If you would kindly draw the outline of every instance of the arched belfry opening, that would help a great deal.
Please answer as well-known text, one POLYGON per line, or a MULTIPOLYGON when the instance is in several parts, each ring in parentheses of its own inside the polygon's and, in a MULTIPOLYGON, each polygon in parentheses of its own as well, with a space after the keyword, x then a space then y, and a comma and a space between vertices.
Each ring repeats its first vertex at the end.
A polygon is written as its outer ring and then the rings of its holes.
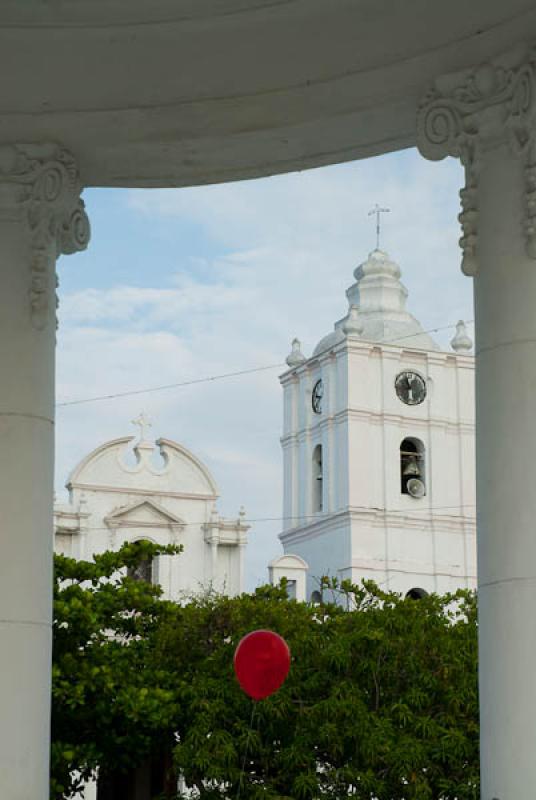
POLYGON ((418 600, 425 598, 429 594, 423 588, 416 587, 409 590, 405 595, 405 599, 418 600))
POLYGON ((312 488, 313 506, 313 512, 322 512, 323 508, 323 467, 322 444, 317 444, 313 451, 312 464, 312 472, 313 484, 312 488))
POLYGON ((416 499, 423 497, 426 493, 426 469, 425 448, 422 441, 413 437, 407 437, 402 442, 400 446, 400 471, 401 493, 409 495, 416 499))

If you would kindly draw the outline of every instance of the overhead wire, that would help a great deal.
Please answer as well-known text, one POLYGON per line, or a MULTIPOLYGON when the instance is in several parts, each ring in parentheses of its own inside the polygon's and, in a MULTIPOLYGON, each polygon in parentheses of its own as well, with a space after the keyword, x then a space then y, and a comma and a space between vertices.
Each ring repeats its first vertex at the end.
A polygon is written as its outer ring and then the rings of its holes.
MULTIPOLYGON (((150 387, 146 387, 70 400, 57 402, 55 407, 60 408, 110 400, 139 395, 152 393, 233 378, 260 372, 287 367, 286 363, 275 363, 268 365, 253 367, 194 379, 150 387)), ((380 340, 377 344, 388 344, 416 337, 425 334, 435 333, 450 329, 455 328, 457 323, 446 325, 386 340, 380 340)), ((475 320, 468 320, 465 324, 471 324, 475 320)))
MULTIPOLYGON (((392 509, 377 507, 369 507, 350 510, 349 512, 363 512, 393 514, 407 514, 412 515, 416 513, 427 514, 434 511, 446 511, 454 509, 476 508, 476 504, 461 504, 434 506, 418 509, 396 508, 392 509)), ((251 524, 263 522, 285 522, 291 520, 301 521, 307 520, 323 521, 333 516, 326 514, 319 513, 303 515, 259 517, 255 518, 241 517, 235 519, 242 524, 251 524)), ((84 527, 82 531, 118 531, 124 528, 135 526, 135 522, 130 526, 113 525, 84 527)), ((210 519, 203 520, 175 523, 174 527, 179 528, 212 524, 210 519)), ((222 518, 216 519, 215 523, 221 522, 227 524, 233 521, 233 517, 222 518)), ((70 529, 62 528, 61 533, 68 533, 70 529)), ((79 530, 73 527, 73 531, 79 530)), ((348 513, 343 511, 338 513, 348 513)))
MULTIPOLYGON (((457 323, 453 323, 455 324, 451 324, 430 329, 423 331, 418 331, 418 332, 386 340, 382 340, 377 344, 386 344, 401 341, 410 338, 414 338, 421 335, 426 334, 435 333, 454 328, 456 327, 457 323)), ((475 320, 465 320, 464 323, 467 324, 473 324, 475 320)))
POLYGON ((128 390, 111 394, 60 402, 56 404, 56 407, 63 407, 101 401, 162 391, 202 383, 215 381, 278 368, 285 366, 283 363, 261 366, 195 379, 157 386, 132 390, 128 390))

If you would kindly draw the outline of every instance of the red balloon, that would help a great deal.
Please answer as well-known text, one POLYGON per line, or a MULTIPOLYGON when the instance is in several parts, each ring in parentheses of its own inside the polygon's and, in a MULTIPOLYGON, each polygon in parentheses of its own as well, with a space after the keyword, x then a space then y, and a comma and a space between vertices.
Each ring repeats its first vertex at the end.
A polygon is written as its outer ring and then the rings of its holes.
POLYGON ((256 630, 243 637, 237 646, 234 657, 234 667, 236 676, 243 690, 256 701, 267 697, 279 689, 285 680, 290 668, 290 650, 286 642, 280 635, 268 630, 256 630))

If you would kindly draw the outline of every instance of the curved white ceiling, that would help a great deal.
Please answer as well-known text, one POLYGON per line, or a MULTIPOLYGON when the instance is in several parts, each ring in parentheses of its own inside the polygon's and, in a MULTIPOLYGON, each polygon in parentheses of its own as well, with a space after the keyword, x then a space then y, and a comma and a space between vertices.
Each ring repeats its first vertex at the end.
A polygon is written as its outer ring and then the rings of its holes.
POLYGON ((436 75, 482 62, 522 40, 536 40, 536 8, 532 0, 411 0, 241 0, 60 0, 45 4, 40 0, 3 0, 0 30, 0 140, 21 142, 47 139, 67 145, 79 160, 84 182, 89 185, 176 186, 240 179, 352 159, 410 146, 415 141, 415 114, 418 101, 436 75))

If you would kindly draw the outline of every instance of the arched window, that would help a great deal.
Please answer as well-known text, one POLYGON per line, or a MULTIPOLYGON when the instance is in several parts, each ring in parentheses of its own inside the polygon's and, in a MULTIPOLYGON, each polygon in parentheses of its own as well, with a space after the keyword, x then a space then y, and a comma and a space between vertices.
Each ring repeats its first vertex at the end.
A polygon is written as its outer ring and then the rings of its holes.
POLYGON ((322 596, 320 591, 316 590, 314 590, 311 594, 310 602, 313 604, 318 605, 316 604, 321 604, 322 600, 322 596))
POLYGON ((313 512, 321 512, 323 509, 323 475, 322 452, 322 445, 318 444, 314 449, 313 453, 312 466, 313 485, 312 489, 313 499, 313 512))
POLYGON ((425 449, 423 442, 417 438, 411 437, 407 437, 402 442, 400 446, 400 470, 401 490, 402 494, 408 494, 417 499, 426 494, 425 449))
POLYGON ((418 587, 410 589, 406 594, 404 598, 414 600, 418 600, 422 599, 429 594, 423 589, 418 587))
POLYGON ((128 568, 127 575, 131 578, 137 581, 145 581, 149 583, 154 583, 154 564, 152 559, 143 559, 136 567, 128 568))

